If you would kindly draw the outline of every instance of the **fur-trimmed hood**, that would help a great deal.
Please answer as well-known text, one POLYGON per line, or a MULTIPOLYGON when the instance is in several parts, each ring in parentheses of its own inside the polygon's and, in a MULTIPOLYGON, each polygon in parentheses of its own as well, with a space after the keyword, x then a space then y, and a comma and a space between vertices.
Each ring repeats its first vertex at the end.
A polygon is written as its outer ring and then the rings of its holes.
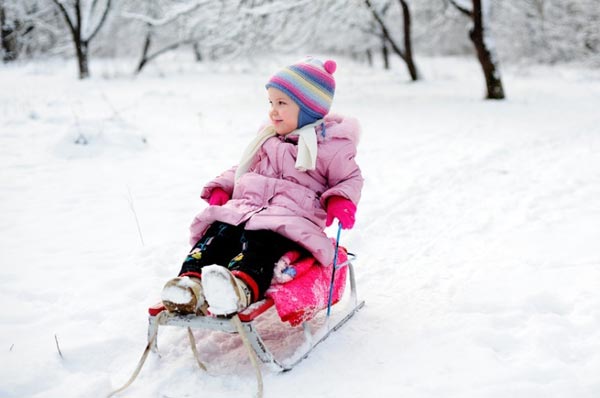
POLYGON ((350 140, 356 147, 360 141, 361 131, 361 126, 357 119, 337 114, 329 114, 324 117, 325 129, 325 135, 322 134, 322 127, 317 127, 318 140, 321 141, 331 138, 345 138, 350 140))

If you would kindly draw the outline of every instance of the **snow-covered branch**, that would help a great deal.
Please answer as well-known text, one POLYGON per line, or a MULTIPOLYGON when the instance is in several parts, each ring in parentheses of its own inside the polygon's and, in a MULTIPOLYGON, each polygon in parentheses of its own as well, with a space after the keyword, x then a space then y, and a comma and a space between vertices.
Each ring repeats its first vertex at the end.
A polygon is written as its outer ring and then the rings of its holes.
POLYGON ((68 27, 71 31, 73 35, 77 34, 76 30, 76 26, 75 26, 77 18, 77 15, 71 15, 71 10, 66 8, 63 3, 65 3, 61 0, 52 0, 54 3, 59 9, 63 16, 68 27))
POLYGON ((127 19, 131 19, 140 21, 152 26, 157 27, 168 25, 183 16, 189 15, 204 5, 211 3, 211 0, 203 0, 191 4, 178 6, 171 9, 163 16, 160 18, 153 18, 148 15, 130 12, 122 12, 121 16, 127 19))
MULTIPOLYGON (((111 4, 112 0, 106 0, 106 3, 103 11, 99 20, 96 24, 92 31, 93 32, 86 37, 87 41, 91 41, 98 33, 100 29, 101 29, 105 22, 109 11, 111 7, 111 4)), ((94 6, 95 7, 92 7, 89 15, 92 16, 95 9, 96 1, 93 2, 94 6)))
MULTIPOLYGON (((72 54, 64 49, 69 37, 78 37, 84 45, 93 40, 97 51, 109 56, 138 54, 141 50, 151 29, 152 52, 177 42, 192 43, 209 58, 218 59, 230 54, 242 57, 273 51, 316 53, 325 52, 350 54, 361 59, 368 52, 382 52, 381 28, 363 0, 130 0, 0 0, 0 12, 3 22, 0 56, 9 61, 18 55, 33 58, 42 54, 72 54)), ((579 61, 600 63, 600 8, 597 0, 535 0, 501 1, 480 0, 480 12, 484 28, 484 38, 491 46, 493 36, 502 58, 523 61, 527 59, 544 62, 579 61)), ((468 54, 471 50, 464 40, 464 15, 473 21, 473 0, 406 0, 405 4, 410 6, 412 39, 418 52, 428 54, 468 54)), ((381 20, 386 26, 388 37, 396 39, 397 47, 404 52, 402 9, 398 6, 399 0, 369 0, 381 20)))
POLYGON ((473 6, 471 1, 469 0, 448 0, 456 9, 467 16, 472 17, 473 15, 473 6))
POLYGON ((303 0, 305 1, 283 2, 284 1, 268 4, 264 4, 260 6, 254 7, 242 7, 241 11, 249 15, 260 16, 264 16, 272 14, 276 14, 284 12, 290 12, 296 9, 301 8, 314 3, 312 0, 303 0))

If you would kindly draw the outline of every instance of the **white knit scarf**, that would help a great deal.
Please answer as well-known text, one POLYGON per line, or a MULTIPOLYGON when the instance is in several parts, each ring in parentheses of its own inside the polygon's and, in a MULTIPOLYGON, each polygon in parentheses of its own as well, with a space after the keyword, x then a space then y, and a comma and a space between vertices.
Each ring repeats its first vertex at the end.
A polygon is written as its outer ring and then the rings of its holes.
MULTIPOLYGON (((321 119, 313 123, 304 126, 288 134, 291 136, 298 136, 298 150, 295 168, 301 171, 314 170, 316 166, 317 150, 317 140, 315 128, 324 121, 321 119)), ((262 130, 249 144, 246 148, 238 165, 235 176, 236 181, 248 170, 256 153, 267 139, 276 135, 275 126, 269 125, 262 130)))

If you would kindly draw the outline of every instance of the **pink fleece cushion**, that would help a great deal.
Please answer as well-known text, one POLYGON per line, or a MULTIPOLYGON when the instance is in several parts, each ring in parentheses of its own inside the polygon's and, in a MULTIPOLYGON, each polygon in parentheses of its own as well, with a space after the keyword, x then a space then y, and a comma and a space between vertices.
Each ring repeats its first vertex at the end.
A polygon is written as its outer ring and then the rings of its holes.
MULTIPOLYGON (((298 260, 295 265, 296 269, 306 270, 290 281, 282 284, 272 284, 265 295, 273 299, 280 319, 288 322, 293 326, 299 325, 303 322, 311 319, 320 311, 327 308, 333 263, 324 267, 312 257, 306 257, 298 260)), ((347 266, 336 270, 333 291, 332 303, 338 302, 342 297, 346 283, 347 266)), ((347 251, 341 246, 338 251, 338 265, 347 262, 347 251)))

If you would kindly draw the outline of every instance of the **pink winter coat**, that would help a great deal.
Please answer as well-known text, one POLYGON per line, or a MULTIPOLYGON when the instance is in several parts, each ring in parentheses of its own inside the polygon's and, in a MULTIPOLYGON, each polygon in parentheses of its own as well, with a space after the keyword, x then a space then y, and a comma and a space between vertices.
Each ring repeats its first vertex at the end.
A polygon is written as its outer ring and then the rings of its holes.
POLYGON ((310 252, 321 264, 331 264, 334 252, 330 241, 324 232, 326 217, 325 203, 332 196, 341 196, 357 204, 360 198, 363 181, 360 169, 355 161, 356 149, 361 128, 356 119, 334 115, 324 117, 325 129, 317 127, 318 152, 315 170, 300 171, 295 168, 297 152, 297 137, 275 136, 267 139, 256 154, 248 171, 234 182, 235 167, 228 170, 207 184, 202 190, 201 197, 208 200, 213 189, 219 187, 232 196, 224 206, 210 206, 196 216, 191 226, 190 244, 195 244, 211 224, 216 221, 237 225, 244 222, 247 230, 272 230, 299 244, 310 252))

